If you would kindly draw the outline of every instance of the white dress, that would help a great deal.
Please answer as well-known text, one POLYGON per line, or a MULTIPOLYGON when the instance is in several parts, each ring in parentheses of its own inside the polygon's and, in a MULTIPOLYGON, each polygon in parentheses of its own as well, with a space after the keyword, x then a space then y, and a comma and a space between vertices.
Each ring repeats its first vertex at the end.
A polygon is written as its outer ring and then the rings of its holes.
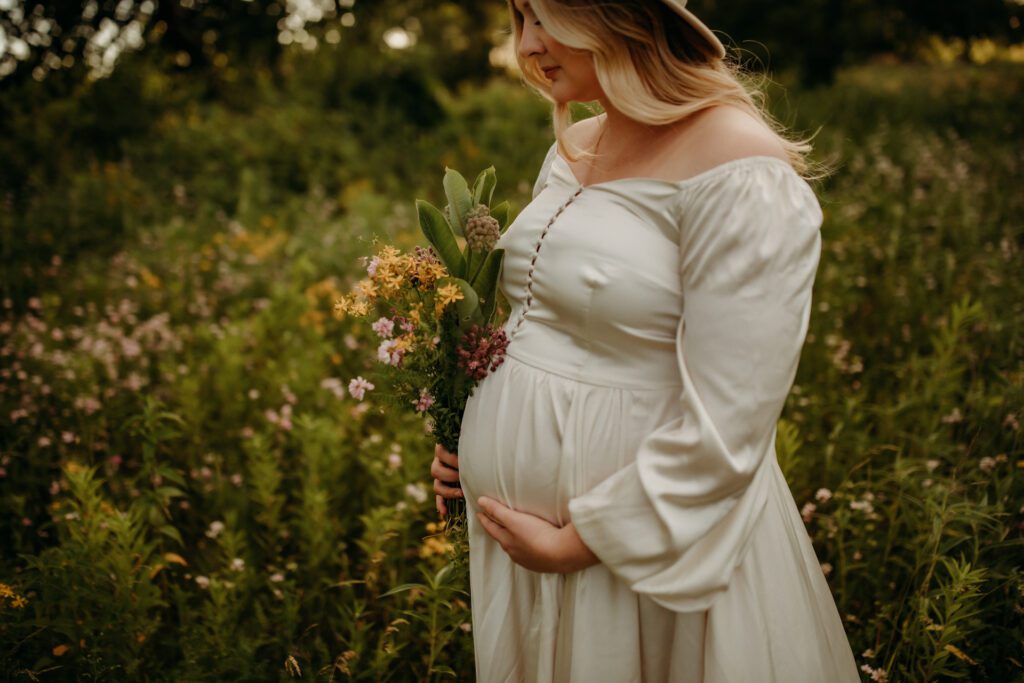
POLYGON ((796 371, 810 316, 812 287, 820 253, 822 212, 811 187, 780 159, 762 156, 737 159, 683 181, 628 177, 583 187, 552 144, 528 204, 498 242, 505 252, 500 288, 513 307, 505 329, 511 339, 504 364, 479 384, 467 404, 457 453, 468 506, 471 598, 477 681, 484 683, 773 682, 840 683, 860 680, 841 619, 774 451, 776 424, 796 371), (483 494, 561 526, 571 522, 602 563, 572 574, 536 573, 516 565, 476 520, 476 499, 483 494))

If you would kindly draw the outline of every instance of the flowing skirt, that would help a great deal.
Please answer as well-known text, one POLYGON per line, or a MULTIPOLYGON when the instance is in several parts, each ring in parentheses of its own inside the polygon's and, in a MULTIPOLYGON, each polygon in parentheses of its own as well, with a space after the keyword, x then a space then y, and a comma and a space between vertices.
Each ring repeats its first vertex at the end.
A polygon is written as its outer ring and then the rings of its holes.
POLYGON ((717 596, 706 611, 674 612, 633 591, 601 563, 568 575, 535 573, 516 565, 476 521, 476 499, 483 494, 561 526, 571 521, 566 504, 632 461, 642 438, 674 417, 678 388, 643 390, 586 383, 528 364, 510 354, 502 366, 477 386, 466 407, 458 450, 461 482, 466 494, 469 528, 471 601, 477 680, 483 683, 771 682, 802 683, 859 681, 853 656, 833 598, 789 488, 776 461, 770 464, 770 493, 741 562, 732 575, 728 589, 717 596))

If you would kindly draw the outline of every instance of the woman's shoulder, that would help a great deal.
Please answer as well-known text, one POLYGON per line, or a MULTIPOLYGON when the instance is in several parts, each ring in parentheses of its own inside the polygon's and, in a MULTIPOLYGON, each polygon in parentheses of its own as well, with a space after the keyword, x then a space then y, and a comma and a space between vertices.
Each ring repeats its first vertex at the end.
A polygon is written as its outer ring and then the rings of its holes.
POLYGON ((789 163, 788 155, 778 136, 762 121, 738 107, 721 105, 702 111, 691 125, 684 128, 681 134, 669 142, 669 152, 666 156, 668 167, 662 171, 666 176, 684 180, 688 178, 700 176, 719 167, 746 159, 770 157, 789 163))

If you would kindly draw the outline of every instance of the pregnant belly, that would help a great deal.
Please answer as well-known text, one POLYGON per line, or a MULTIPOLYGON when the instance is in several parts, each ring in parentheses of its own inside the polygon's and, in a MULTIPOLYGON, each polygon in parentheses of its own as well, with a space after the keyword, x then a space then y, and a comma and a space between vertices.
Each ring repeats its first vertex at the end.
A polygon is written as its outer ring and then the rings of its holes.
POLYGON ((489 496, 517 510, 533 514, 561 527, 569 522, 568 500, 589 490, 632 460, 643 429, 636 420, 649 421, 653 411, 638 406, 632 391, 580 383, 507 357, 505 363, 476 387, 466 406, 458 448, 460 478, 472 512, 476 509, 475 500, 480 496, 489 496))

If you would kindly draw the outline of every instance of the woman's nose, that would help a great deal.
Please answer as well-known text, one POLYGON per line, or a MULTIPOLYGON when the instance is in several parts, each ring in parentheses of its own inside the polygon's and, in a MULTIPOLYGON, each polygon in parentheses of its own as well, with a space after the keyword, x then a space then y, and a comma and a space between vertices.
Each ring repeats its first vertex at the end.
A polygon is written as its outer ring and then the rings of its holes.
POLYGON ((543 44, 535 32, 524 27, 518 49, 521 58, 527 58, 537 54, 541 54, 544 50, 543 44))

